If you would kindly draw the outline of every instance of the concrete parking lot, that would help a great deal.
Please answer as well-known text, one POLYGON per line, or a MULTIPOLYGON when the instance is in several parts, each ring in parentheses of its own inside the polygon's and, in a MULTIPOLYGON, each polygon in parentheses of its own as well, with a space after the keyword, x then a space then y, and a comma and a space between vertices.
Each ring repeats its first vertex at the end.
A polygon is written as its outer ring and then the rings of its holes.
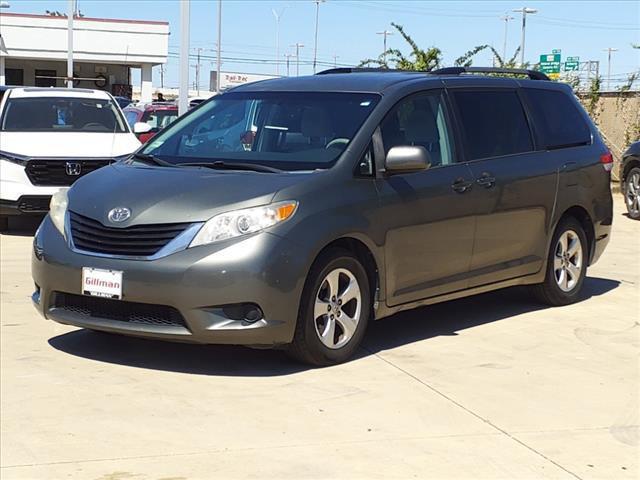
POLYGON ((403 313, 373 324, 358 357, 345 365, 315 370, 291 363, 281 352, 229 347, 170 344, 88 332, 42 320, 30 304, 30 237, 27 233, 1 236, 1 475, 2 479, 69 478, 104 480, 238 478, 427 478, 438 479, 639 478, 640 224, 625 217, 617 194, 613 238, 601 261, 589 270, 583 301, 573 306, 551 309, 534 304, 523 289, 511 289, 403 313))

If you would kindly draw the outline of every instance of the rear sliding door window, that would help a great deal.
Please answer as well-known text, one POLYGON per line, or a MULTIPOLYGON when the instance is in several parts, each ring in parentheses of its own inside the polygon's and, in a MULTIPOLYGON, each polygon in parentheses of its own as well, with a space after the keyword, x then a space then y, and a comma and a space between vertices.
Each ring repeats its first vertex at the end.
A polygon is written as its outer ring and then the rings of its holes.
POLYGON ((532 89, 525 89, 527 96, 531 114, 537 132, 539 132, 542 148, 550 150, 591 144, 591 132, 579 109, 572 100, 565 92, 554 90, 532 89))
POLYGON ((470 160, 517 154, 532 151, 533 145, 529 127, 524 110, 516 91, 512 90, 497 91, 472 90, 468 91, 457 91, 453 93, 464 132, 467 152, 470 160))

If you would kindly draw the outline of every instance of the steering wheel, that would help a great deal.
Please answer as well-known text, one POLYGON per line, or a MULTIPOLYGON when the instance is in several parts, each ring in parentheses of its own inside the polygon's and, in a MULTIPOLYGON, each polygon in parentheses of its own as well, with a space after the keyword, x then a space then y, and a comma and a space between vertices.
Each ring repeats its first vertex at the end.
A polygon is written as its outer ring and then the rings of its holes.
POLYGON ((346 138, 336 138, 332 140, 325 146, 325 149, 334 148, 343 148, 348 144, 350 140, 346 138))
POLYGON ((91 122, 93 123, 88 123, 83 126, 82 128, 85 129, 90 129, 97 128, 106 129, 106 128, 103 124, 95 122, 91 122))

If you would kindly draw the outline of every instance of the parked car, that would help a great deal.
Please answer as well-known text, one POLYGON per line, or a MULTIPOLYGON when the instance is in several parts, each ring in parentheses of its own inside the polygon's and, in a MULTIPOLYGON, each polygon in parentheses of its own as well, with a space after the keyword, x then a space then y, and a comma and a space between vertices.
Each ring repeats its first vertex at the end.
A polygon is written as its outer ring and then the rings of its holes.
POLYGON ((284 78, 243 85, 220 95, 175 121, 129 160, 109 166, 54 197, 50 213, 35 238, 33 259, 34 305, 47 318, 65 324, 116 333, 178 341, 279 347, 305 362, 322 366, 347 360, 363 339, 368 322, 408 309, 516 285, 528 285, 548 305, 565 305, 579 300, 588 266, 597 261, 609 241, 613 212, 610 179, 612 157, 589 118, 566 85, 548 81, 539 71, 505 71, 531 76, 529 80, 464 74, 505 70, 456 68, 424 73, 338 69, 307 77, 284 78), (246 133, 209 136, 206 125, 224 118, 245 126, 246 133))
POLYGON ((624 196, 629 217, 636 220, 640 220, 640 141, 634 143, 624 152, 620 166, 619 174, 621 189, 624 196))
POLYGON ((130 130, 119 108, 110 95, 104 91, 83 89, 16 87, 5 91, 0 104, 0 222, 5 229, 9 216, 36 213, 40 214, 48 210, 51 195, 63 187, 67 187, 83 176, 99 168, 129 155, 141 145, 130 130))
POLYGON ((138 103, 129 105, 124 111, 127 121, 133 130, 140 142, 145 143, 155 135, 161 129, 165 127, 175 120, 178 116, 178 107, 174 103, 166 102, 155 102, 151 103, 138 103))
POLYGON ((113 97, 117 104, 123 109, 125 108, 132 103, 132 99, 127 97, 119 96, 115 96, 113 97))

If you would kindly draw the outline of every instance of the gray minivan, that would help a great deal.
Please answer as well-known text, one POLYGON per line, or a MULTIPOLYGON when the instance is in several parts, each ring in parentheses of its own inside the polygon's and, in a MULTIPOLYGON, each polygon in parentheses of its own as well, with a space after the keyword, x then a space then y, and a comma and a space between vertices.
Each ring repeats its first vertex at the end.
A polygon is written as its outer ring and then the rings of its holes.
POLYGON ((50 211, 35 235, 32 267, 35 284, 34 305, 48 319, 89 329, 175 341, 279 347, 305 362, 323 366, 346 360, 357 350, 369 322, 408 309, 516 285, 529 285, 538 298, 549 305, 564 305, 578 300, 588 266, 598 259, 609 240, 612 220, 611 157, 596 129, 566 84, 551 82, 538 71, 452 68, 429 73, 337 68, 314 76, 267 80, 239 87, 206 101, 171 125, 130 158, 89 174, 53 197, 50 211), (228 122, 228 134, 217 137, 198 133, 213 119, 228 122))

